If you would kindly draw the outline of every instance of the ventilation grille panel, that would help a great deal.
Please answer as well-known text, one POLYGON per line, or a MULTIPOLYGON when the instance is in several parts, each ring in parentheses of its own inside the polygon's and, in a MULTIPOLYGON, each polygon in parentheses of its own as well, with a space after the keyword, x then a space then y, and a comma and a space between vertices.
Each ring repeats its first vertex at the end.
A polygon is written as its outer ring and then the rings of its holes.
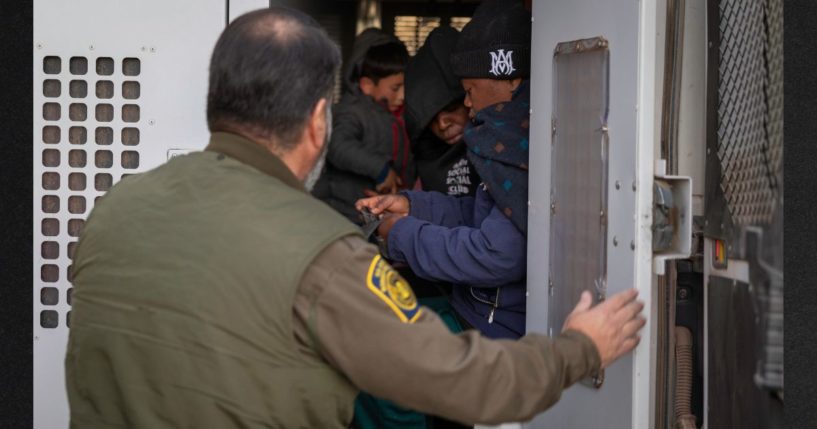
POLYGON ((39 298, 34 305, 39 308, 38 327, 49 330, 70 327, 72 260, 88 214, 96 201, 120 179, 140 170, 141 82, 142 60, 134 57, 117 58, 105 56, 95 57, 46 55, 42 61, 43 79, 38 83, 41 87, 43 101, 35 120, 35 170, 40 173, 35 175, 35 250, 35 260, 39 268, 39 276, 34 279, 39 298))
MULTIPOLYGON (((395 36, 405 44, 408 51, 411 56, 415 55, 421 46, 422 47, 429 33, 441 25, 442 19, 438 17, 402 16, 395 16, 394 29, 395 36)), ((470 21, 471 17, 451 17, 449 25, 459 31, 470 21)))
POLYGON ((770 224, 780 196, 778 183, 782 154, 782 54, 781 33, 782 19, 768 21, 776 23, 767 30, 767 2, 762 0, 722 0, 720 4, 719 100, 718 111, 718 156, 722 169, 722 187, 731 215, 738 226, 770 224))

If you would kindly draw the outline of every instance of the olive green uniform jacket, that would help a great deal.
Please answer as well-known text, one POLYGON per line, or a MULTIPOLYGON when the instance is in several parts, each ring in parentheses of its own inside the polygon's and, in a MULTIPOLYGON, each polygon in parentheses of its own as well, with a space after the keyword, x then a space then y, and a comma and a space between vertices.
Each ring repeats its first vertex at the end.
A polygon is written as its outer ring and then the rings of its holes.
POLYGON ((284 164, 261 146, 231 134, 215 133, 206 151, 179 157, 152 171, 124 179, 98 202, 86 225, 76 252, 71 332, 65 363, 72 428, 346 428, 351 420, 354 397, 360 389, 413 409, 467 423, 493 423, 527 420, 556 402, 565 388, 599 369, 599 356, 590 339, 572 330, 553 338, 531 333, 518 341, 485 339, 476 330, 453 335, 433 312, 418 305, 410 288, 344 218, 308 194, 284 164))

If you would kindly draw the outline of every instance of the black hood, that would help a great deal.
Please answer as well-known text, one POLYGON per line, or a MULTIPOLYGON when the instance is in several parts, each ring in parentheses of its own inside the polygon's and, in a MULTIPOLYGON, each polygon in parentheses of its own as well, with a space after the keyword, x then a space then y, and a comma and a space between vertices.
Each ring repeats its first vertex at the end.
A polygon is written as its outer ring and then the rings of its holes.
POLYGON ((444 25, 433 30, 415 56, 411 58, 407 66, 405 76, 405 116, 407 131, 412 139, 417 139, 438 112, 453 101, 464 97, 464 91, 459 79, 453 73, 450 63, 450 55, 457 42, 459 31, 444 25))
POLYGON ((396 37, 376 28, 368 28, 362 32, 356 37, 351 54, 347 60, 343 73, 343 81, 344 91, 356 94, 360 94, 359 81, 363 60, 367 51, 372 47, 386 44, 392 42, 402 43, 396 37))

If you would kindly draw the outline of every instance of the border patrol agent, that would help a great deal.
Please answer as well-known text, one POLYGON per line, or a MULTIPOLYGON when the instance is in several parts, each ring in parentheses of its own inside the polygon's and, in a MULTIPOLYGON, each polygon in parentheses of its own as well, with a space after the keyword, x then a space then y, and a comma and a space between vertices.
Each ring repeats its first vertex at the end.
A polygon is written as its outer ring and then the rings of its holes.
POLYGON ((526 420, 554 403, 565 388, 605 366, 635 345, 640 324, 634 292, 590 310, 588 300, 559 337, 529 335, 517 342, 488 340, 474 331, 453 335, 433 312, 419 305, 410 287, 361 236, 357 228, 307 192, 319 174, 329 132, 332 78, 340 62, 339 52, 316 22, 302 13, 283 8, 254 11, 233 21, 219 38, 211 60, 207 119, 213 135, 205 151, 177 157, 156 169, 121 180, 93 209, 79 243, 75 260, 73 316, 65 365, 72 428, 346 428, 352 418, 354 398, 360 388, 406 407, 470 423, 526 420))

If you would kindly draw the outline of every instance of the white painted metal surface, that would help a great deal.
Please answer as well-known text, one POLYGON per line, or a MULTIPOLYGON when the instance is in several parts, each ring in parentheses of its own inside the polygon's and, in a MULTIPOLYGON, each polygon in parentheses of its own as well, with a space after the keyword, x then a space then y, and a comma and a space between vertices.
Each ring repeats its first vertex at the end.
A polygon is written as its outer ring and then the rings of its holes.
MULTIPOLYGON (((620 0, 534 1, 533 18, 532 102, 528 258, 528 310, 527 328, 529 332, 546 332, 548 300, 549 220, 550 160, 552 101, 552 52, 557 43, 599 36, 608 39, 610 48, 610 107, 609 122, 610 150, 608 204, 608 267, 615 267, 608 270, 608 296, 631 287, 637 287, 646 306, 645 315, 654 315, 652 285, 656 282, 652 272, 651 232, 652 210, 653 154, 660 112, 660 82, 656 60, 663 46, 658 44, 659 5, 659 0, 624 1, 620 0)), ((642 342, 632 355, 623 358, 607 369, 604 385, 598 390, 579 384, 566 391, 557 405, 523 426, 527 428, 587 428, 592 427, 647 428, 652 426, 653 416, 654 333, 651 318, 642 333, 642 342)))
POLYGON ((485 426, 477 425, 473 428, 475 429, 521 429, 521 425, 518 423, 509 423, 507 424, 503 424, 499 426, 485 426))
POLYGON ((638 3, 639 11, 637 87, 638 91, 637 127, 636 172, 639 192, 636 203, 637 247, 635 253, 635 283, 646 306, 644 312, 648 319, 642 333, 642 341, 634 352, 632 404, 632 428, 653 428, 655 420, 655 388, 657 333, 654 323, 658 313, 656 287, 658 280, 650 266, 652 236, 651 232, 653 200, 652 188, 654 172, 652 168, 660 133, 661 107, 661 78, 664 69, 660 65, 664 58, 665 2, 660 0, 643 0, 638 3))
POLYGON ((34 427, 46 429, 68 427, 68 407, 64 384, 63 362, 68 331, 66 324, 70 308, 67 298, 70 285, 66 274, 71 262, 68 253, 78 234, 74 227, 81 226, 95 201, 107 188, 105 180, 115 183, 122 175, 147 170, 165 162, 171 149, 202 149, 208 138, 205 116, 208 62, 212 48, 226 21, 224 0, 143 0, 136 2, 36 0, 34 4, 34 94, 34 158, 34 226, 33 342, 34 386, 34 427), (60 70, 53 74, 45 74, 44 61, 45 57, 59 58, 60 70), (131 64, 139 64, 138 75, 126 75, 123 63, 126 59, 131 64), (44 91, 44 80, 60 88, 59 93, 44 91), (88 71, 71 70, 72 57, 79 66, 85 61, 88 71), (123 85, 139 85, 138 95, 125 92, 123 85), (47 140, 43 138, 44 126, 55 132, 47 140), (100 65, 113 64, 112 70, 96 67, 101 57, 100 65), (138 118, 125 112, 138 110, 138 118), (44 115, 45 103, 53 110, 44 115), (122 130, 129 129, 124 143, 122 130), (86 93, 80 90, 84 82, 86 93), (138 131, 138 142, 133 138, 138 131))
POLYGON ((266 8, 270 6, 270 0, 229 0, 229 20, 231 21, 245 13, 262 8, 266 8))
POLYGON ((678 175, 692 177, 693 215, 704 215, 704 194, 706 155, 706 93, 707 51, 706 2, 696 1, 685 1, 683 54, 678 134, 678 175))

